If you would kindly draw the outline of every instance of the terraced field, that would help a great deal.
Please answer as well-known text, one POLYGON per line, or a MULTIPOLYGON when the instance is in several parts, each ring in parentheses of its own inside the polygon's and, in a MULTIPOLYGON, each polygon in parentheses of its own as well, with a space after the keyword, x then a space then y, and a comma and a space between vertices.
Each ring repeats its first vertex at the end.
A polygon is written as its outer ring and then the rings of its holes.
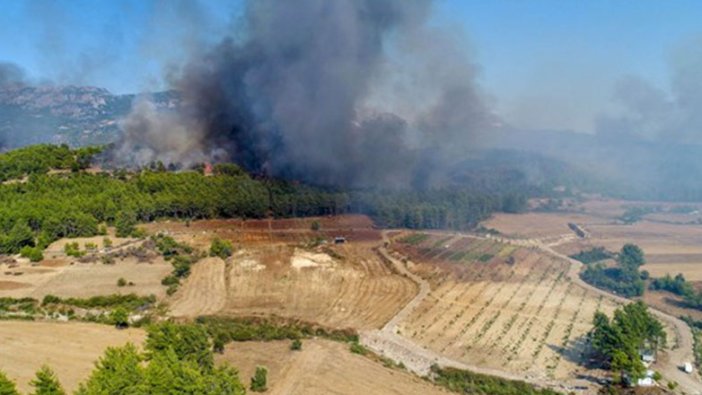
POLYGON ((576 285, 567 278, 568 264, 550 257, 537 250, 499 243, 494 241, 469 237, 455 237, 433 234, 425 237, 397 237, 391 247, 415 263, 412 270, 429 279, 432 285, 431 293, 400 327, 401 334, 434 351, 458 361, 552 380, 573 379, 583 368, 578 366, 583 358, 583 337, 591 328, 592 317, 597 309, 610 313, 616 307, 614 303, 576 285))
POLYGON ((346 235, 349 241, 340 245, 326 244, 310 247, 308 243, 320 234, 310 231, 311 220, 246 221, 246 223, 229 221, 200 221, 188 227, 174 223, 163 228, 179 240, 204 248, 215 237, 226 238, 235 242, 236 252, 225 262, 217 258, 210 258, 194 265, 192 273, 171 300, 171 314, 181 317, 193 317, 204 314, 255 315, 274 315, 301 319, 335 327, 365 329, 381 327, 417 293, 417 285, 408 278, 398 275, 374 250, 378 245, 379 232, 371 228, 362 216, 319 218, 322 235, 346 235), (259 242, 257 237, 272 237, 275 241, 259 242))

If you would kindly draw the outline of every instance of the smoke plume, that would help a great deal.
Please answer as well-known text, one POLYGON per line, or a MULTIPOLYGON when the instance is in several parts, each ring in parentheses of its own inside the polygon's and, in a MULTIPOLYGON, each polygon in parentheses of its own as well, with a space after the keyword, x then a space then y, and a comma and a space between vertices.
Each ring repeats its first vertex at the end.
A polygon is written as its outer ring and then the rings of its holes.
POLYGON ((12 63, 0 62, 0 88, 6 86, 10 85, 23 84, 25 81, 25 74, 23 70, 18 66, 12 63))
POLYGON ((118 148, 127 164, 155 160, 186 164, 214 156, 234 161, 253 171, 325 184, 365 186, 426 183, 431 171, 425 168, 429 162, 440 168, 457 159, 451 159, 471 148, 482 133, 487 133, 494 120, 475 81, 476 69, 454 35, 430 25, 432 2, 427 0, 307 0, 295 1, 257 0, 246 3, 241 31, 236 31, 208 50, 200 50, 171 79, 171 87, 180 94, 181 105, 177 112, 157 111, 145 101, 135 103, 133 111, 122 123, 124 138, 118 148))
POLYGON ((605 134, 613 133, 642 138, 651 141, 668 141, 699 144, 702 130, 702 72, 702 38, 681 47, 674 54, 671 64, 671 80, 667 89, 661 89, 640 78, 629 77, 621 81, 615 89, 615 98, 623 108, 623 114, 604 116, 598 120, 598 133, 605 134))

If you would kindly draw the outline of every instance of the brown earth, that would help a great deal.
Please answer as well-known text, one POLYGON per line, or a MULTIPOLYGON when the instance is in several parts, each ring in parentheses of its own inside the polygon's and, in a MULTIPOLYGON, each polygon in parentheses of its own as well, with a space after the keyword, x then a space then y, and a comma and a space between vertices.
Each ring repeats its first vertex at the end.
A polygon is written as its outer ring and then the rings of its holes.
POLYGON ((297 394, 313 395, 344 394, 354 395, 359 394, 448 394, 448 392, 407 372, 397 369, 388 368, 363 356, 351 353, 346 344, 319 339, 303 340, 302 351, 290 351, 290 341, 254 342, 233 343, 227 346, 223 355, 217 357, 217 361, 227 361, 239 369, 242 382, 248 383, 257 366, 264 366, 268 368, 268 394, 292 395, 297 394))

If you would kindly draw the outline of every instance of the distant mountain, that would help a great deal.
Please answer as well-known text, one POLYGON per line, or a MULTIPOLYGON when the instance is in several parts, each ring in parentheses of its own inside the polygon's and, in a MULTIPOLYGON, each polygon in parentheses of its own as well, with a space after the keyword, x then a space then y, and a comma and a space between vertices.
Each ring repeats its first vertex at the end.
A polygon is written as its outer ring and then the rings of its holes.
MULTIPOLYGON (((15 84, 0 86, 0 147, 6 149, 39 143, 66 143, 73 146, 108 143, 115 140, 119 132, 118 120, 128 113, 136 94, 114 95, 105 89, 92 87, 42 85, 34 86, 15 84)), ((163 107, 176 107, 178 100, 175 92, 162 92, 151 95, 153 101, 163 107)))

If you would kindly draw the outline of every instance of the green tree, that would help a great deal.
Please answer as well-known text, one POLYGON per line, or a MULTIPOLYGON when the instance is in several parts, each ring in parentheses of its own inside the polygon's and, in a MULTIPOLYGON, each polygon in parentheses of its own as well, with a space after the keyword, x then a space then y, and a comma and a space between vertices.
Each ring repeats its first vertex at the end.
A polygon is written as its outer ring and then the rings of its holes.
POLYGON ((117 215, 115 219, 115 225, 116 233, 117 237, 129 237, 135 230, 136 221, 134 213, 129 212, 125 211, 120 211, 117 215))
POLYGON ((19 395, 19 392, 17 391, 15 383, 8 378, 4 372, 0 371, 0 395, 19 395))
POLYGON ((0 246, 1 252, 8 253, 16 253, 20 252, 21 248, 25 246, 34 246, 34 235, 30 227, 26 223, 18 221, 13 226, 6 236, 4 237, 0 246))
POLYGON ((250 388, 253 392, 263 392, 267 390, 267 369, 262 366, 257 366, 255 371, 254 376, 251 377, 251 381, 250 388))
POLYGON ((30 384, 34 389, 33 395, 64 395, 66 394, 55 374, 48 366, 44 365, 37 371, 35 379, 30 382, 30 384))
POLYGON ((122 347, 109 347, 101 358, 97 362, 95 368, 86 382, 81 384, 76 395, 93 395, 148 394, 143 383, 144 379, 144 373, 143 369, 140 365, 143 359, 136 347, 132 344, 128 344, 122 347))
POLYGON ((177 324, 170 322, 165 322, 150 326, 147 330, 147 337, 145 345, 145 349, 149 358, 169 349, 173 350, 179 360, 192 360, 204 369, 211 369, 214 365, 214 361, 212 353, 212 349, 206 329, 201 326, 193 324, 177 324))

